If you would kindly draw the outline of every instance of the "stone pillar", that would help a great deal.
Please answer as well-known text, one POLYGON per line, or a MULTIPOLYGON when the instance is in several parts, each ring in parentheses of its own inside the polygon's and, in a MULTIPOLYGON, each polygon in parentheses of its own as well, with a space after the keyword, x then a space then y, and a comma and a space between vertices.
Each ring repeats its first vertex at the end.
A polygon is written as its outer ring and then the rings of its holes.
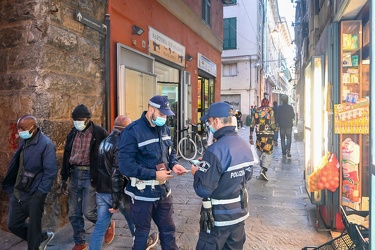
MULTIPOLYGON (((103 23, 107 6, 107 1, 88 0, 69 1, 59 0, 38 0, 24 1, 2 0, 0 7, 0 131, 0 182, 4 178, 9 163, 18 145, 16 122, 19 117, 25 114, 31 114, 37 117, 43 132, 52 139, 56 146, 60 170, 62 157, 66 136, 72 127, 71 112, 76 105, 83 103, 90 109, 93 121, 99 125, 103 124, 104 110, 104 45, 105 37, 94 30, 76 21, 73 14, 78 10, 103 23)), ((43 222, 43 227, 53 229, 67 222, 67 199, 59 195, 58 180, 56 180, 53 189, 47 197, 43 222)), ((3 193, 0 186, 0 229, 6 230, 6 221, 8 209, 8 195, 3 193)))

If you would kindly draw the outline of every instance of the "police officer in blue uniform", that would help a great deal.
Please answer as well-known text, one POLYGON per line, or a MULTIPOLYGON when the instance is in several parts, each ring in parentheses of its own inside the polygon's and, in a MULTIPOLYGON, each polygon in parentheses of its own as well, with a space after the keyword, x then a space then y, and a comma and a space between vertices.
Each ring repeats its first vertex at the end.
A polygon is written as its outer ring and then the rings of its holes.
POLYGON ((246 182, 251 179, 253 171, 253 158, 249 143, 242 139, 235 131, 235 127, 231 125, 231 121, 232 111, 230 105, 224 102, 218 102, 211 105, 206 115, 204 115, 200 120, 208 120, 210 124, 210 129, 214 134, 216 142, 209 147, 205 152, 201 161, 191 166, 191 171, 194 176, 194 188, 197 195, 203 198, 203 204, 201 209, 200 228, 199 238, 195 249, 242 249, 246 238, 244 227, 244 222, 248 216, 246 182))
POLYGON ((174 176, 171 173, 172 170, 178 175, 186 174, 187 170, 182 166, 178 164, 175 150, 173 148, 173 144, 169 127, 165 125, 167 116, 175 115, 170 108, 168 98, 158 95, 151 98, 148 103, 148 110, 143 112, 141 118, 128 125, 122 132, 120 138, 118 159, 120 172, 131 179, 125 189, 125 193, 131 197, 132 201, 130 208, 131 218, 135 226, 135 237, 133 249, 142 250, 146 249, 147 238, 150 231, 152 218, 158 228, 162 250, 171 249, 178 249, 175 238, 175 225, 172 218, 173 210, 171 190, 168 180, 174 176))

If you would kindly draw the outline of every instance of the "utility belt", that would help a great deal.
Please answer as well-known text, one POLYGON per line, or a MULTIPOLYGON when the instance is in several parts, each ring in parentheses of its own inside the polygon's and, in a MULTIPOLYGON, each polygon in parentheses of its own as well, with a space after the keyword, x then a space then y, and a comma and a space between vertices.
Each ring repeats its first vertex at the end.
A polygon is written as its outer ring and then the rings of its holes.
POLYGON ((72 169, 81 170, 90 170, 90 166, 88 165, 74 165, 73 164, 72 169))
POLYGON ((131 186, 133 187, 137 187, 137 189, 141 191, 145 189, 147 185, 151 186, 151 189, 155 189, 156 184, 157 185, 161 185, 165 183, 160 183, 159 181, 155 180, 142 180, 134 177, 130 177, 131 182, 131 186))

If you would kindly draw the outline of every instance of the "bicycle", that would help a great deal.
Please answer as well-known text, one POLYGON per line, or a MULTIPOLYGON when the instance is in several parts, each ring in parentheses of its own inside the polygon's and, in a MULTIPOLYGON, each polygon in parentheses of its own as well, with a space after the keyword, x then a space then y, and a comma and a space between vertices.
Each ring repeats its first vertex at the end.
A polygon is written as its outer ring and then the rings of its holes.
POLYGON ((197 132, 197 125, 196 125, 189 123, 190 124, 183 129, 179 132, 189 131, 189 125, 191 125, 192 129, 191 131, 187 133, 184 137, 179 140, 178 145, 178 152, 180 156, 186 160, 192 160, 196 158, 197 154, 198 154, 202 155, 205 149, 204 142, 203 144, 202 138, 197 132))

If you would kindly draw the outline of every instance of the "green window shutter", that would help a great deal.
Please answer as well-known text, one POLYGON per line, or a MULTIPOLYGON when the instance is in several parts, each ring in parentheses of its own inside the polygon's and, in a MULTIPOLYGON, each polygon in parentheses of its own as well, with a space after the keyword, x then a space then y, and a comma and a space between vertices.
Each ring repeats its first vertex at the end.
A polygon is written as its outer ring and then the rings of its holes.
POLYGON ((236 24, 236 18, 225 18, 224 21, 224 40, 223 49, 225 50, 232 49, 236 49, 237 47, 237 42, 236 29, 237 31, 236 24))

